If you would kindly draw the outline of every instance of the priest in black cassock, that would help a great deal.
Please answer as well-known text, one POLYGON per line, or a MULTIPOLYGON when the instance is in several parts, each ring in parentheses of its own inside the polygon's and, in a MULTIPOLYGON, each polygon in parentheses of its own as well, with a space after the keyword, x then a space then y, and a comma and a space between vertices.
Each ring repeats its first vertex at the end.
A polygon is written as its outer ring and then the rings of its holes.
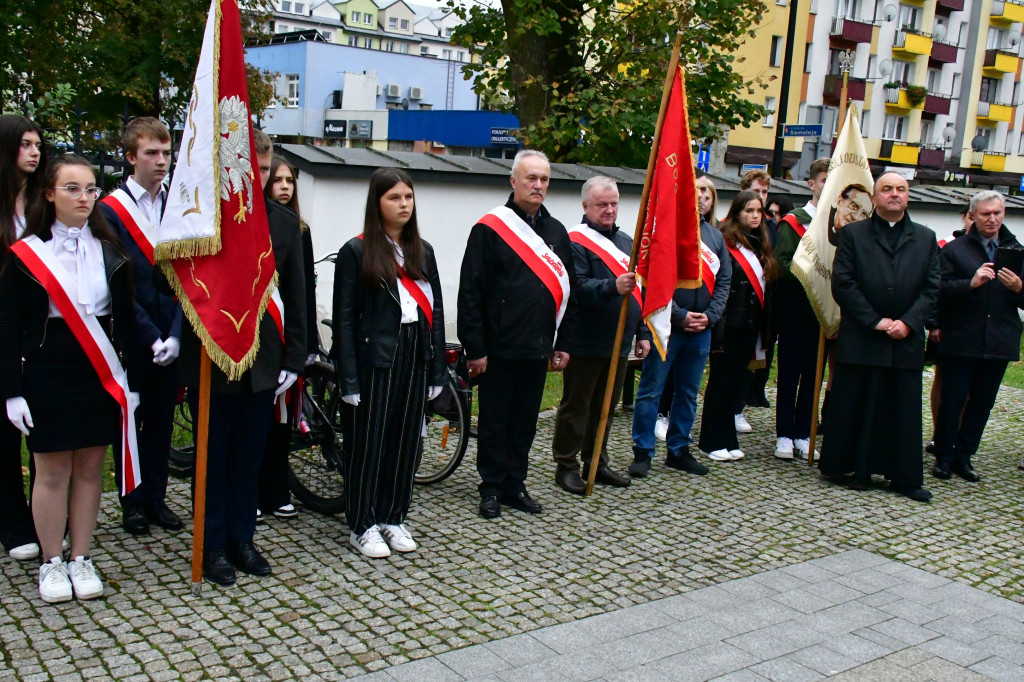
POLYGON ((928 502, 932 494, 923 487, 922 432, 922 374, 926 332, 924 326, 936 307, 940 283, 937 242, 933 230, 913 222, 906 213, 909 191, 907 180, 894 173, 886 173, 876 180, 872 201, 875 211, 872 217, 846 226, 838 234, 832 277, 832 292, 842 316, 836 348, 835 376, 819 468, 825 477, 856 490, 868 490, 873 473, 886 477, 892 490, 917 501, 928 502))

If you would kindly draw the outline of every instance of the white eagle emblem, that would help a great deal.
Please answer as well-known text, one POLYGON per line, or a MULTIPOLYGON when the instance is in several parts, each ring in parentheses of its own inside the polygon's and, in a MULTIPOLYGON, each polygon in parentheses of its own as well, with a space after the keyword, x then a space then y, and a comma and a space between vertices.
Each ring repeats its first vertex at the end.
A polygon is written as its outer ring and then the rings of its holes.
POLYGON ((220 99, 219 107, 220 131, 221 138, 219 142, 218 160, 220 167, 220 194, 222 200, 228 201, 232 194, 239 195, 239 208, 233 219, 240 223, 244 221, 247 213, 251 213, 253 209, 252 186, 254 178, 250 156, 249 133, 249 113, 245 104, 237 95, 220 99))

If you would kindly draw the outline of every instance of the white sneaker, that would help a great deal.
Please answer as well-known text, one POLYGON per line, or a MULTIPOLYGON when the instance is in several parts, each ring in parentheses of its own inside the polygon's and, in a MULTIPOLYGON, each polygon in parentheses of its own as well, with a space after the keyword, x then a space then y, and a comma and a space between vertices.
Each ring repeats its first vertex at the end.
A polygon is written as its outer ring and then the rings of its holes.
POLYGON ((73 592, 65 565, 61 557, 53 557, 50 561, 41 565, 39 573, 39 593, 43 601, 47 603, 57 603, 71 601, 73 592))
POLYGON ((363 554, 372 558, 384 558, 390 556, 391 552, 382 537, 377 526, 370 526, 362 535, 358 536, 353 532, 350 533, 350 543, 355 547, 363 554))
POLYGON ((94 568, 91 559, 82 556, 78 556, 67 564, 67 568, 74 591, 75 597, 81 600, 93 599, 102 595, 103 591, 103 585, 94 568))
POLYGON ((656 438, 661 441, 666 441, 669 422, 667 417, 659 415, 654 428, 654 434, 656 438))
POLYGON ((734 415, 735 432, 744 434, 752 432, 752 427, 746 420, 742 413, 734 415))
MULTIPOLYGON (((808 456, 808 452, 810 447, 809 439, 795 439, 793 442, 797 455, 805 460, 808 456)), ((817 461, 820 457, 819 451, 815 450, 814 453, 814 460, 817 461)))
POLYGON ((9 556, 15 560, 24 561, 33 560, 39 557, 40 553, 40 546, 36 543, 32 542, 17 546, 13 548, 9 551, 9 556))
POLYGON ((404 524, 390 525, 392 524, 377 524, 381 535, 391 549, 400 552, 411 552, 417 549, 417 545, 408 530, 404 524))
POLYGON ((742 450, 738 449, 728 451, 729 456, 730 460, 734 461, 744 459, 745 455, 742 450))
POLYGON ((727 449, 720 449, 710 452, 704 453, 707 457, 715 461, 731 461, 732 457, 727 449))
POLYGON ((297 510, 293 504, 289 503, 280 507, 273 512, 273 516, 280 518, 295 518, 298 514, 297 510))
POLYGON ((258 508, 256 510, 256 524, 258 525, 263 524, 264 520, 262 511, 258 508))
POLYGON ((790 438, 784 437, 778 437, 774 454, 776 458, 790 460, 794 458, 794 443, 790 438))

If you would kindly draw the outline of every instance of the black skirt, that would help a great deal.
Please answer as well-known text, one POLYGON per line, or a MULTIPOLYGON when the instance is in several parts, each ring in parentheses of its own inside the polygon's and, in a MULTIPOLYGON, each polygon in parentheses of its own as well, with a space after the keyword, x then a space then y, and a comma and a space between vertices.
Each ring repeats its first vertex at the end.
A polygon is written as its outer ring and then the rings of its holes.
MULTIPOLYGON (((26 359, 23 366, 23 381, 24 393, 34 424, 26 440, 27 447, 35 454, 109 445, 120 439, 121 411, 119 405, 102 386, 99 377, 80 344, 62 318, 54 317, 47 320, 43 344, 26 359)), ((98 317, 104 329, 109 329, 109 317, 98 317)))

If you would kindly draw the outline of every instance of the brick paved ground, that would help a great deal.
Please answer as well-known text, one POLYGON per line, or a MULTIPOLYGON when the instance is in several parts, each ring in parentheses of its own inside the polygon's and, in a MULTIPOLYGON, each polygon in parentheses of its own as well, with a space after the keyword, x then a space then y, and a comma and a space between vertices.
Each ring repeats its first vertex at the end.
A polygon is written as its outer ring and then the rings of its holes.
MULTIPOLYGON (((980 485, 927 478, 936 500, 924 506, 880 489, 861 494, 824 485, 813 468, 773 459, 772 410, 747 410, 756 432, 741 441, 749 457, 737 463, 712 463, 710 476, 692 477, 655 465, 651 476, 626 490, 599 488, 589 500, 569 496, 554 487, 549 453, 551 417, 542 418, 528 487, 546 509, 539 519, 507 509, 499 521, 479 519, 472 456, 448 482, 417 490, 409 525, 423 549, 379 562, 364 559, 349 546, 342 520, 306 513, 291 521, 271 520, 256 537, 274 565, 274 575, 264 579, 243 578, 230 590, 207 586, 202 597, 191 597, 187 585, 190 534, 160 531, 142 541, 121 533, 115 497, 105 498, 93 556, 108 586, 104 600, 45 607, 37 598, 35 567, 0 559, 0 678, 37 679, 197 679, 205 677, 253 679, 342 678, 678 595, 700 588, 856 548, 1019 602, 1024 602, 1020 492, 1024 473, 1017 470, 1024 391, 1004 387, 975 465, 985 478, 980 485)), ((628 417, 617 420, 611 442, 616 466, 629 462, 628 417)), ((1024 626, 1006 624, 1010 650, 1020 653, 1024 626)), ((175 483, 171 503, 179 510, 186 506, 187 484, 175 483)))

